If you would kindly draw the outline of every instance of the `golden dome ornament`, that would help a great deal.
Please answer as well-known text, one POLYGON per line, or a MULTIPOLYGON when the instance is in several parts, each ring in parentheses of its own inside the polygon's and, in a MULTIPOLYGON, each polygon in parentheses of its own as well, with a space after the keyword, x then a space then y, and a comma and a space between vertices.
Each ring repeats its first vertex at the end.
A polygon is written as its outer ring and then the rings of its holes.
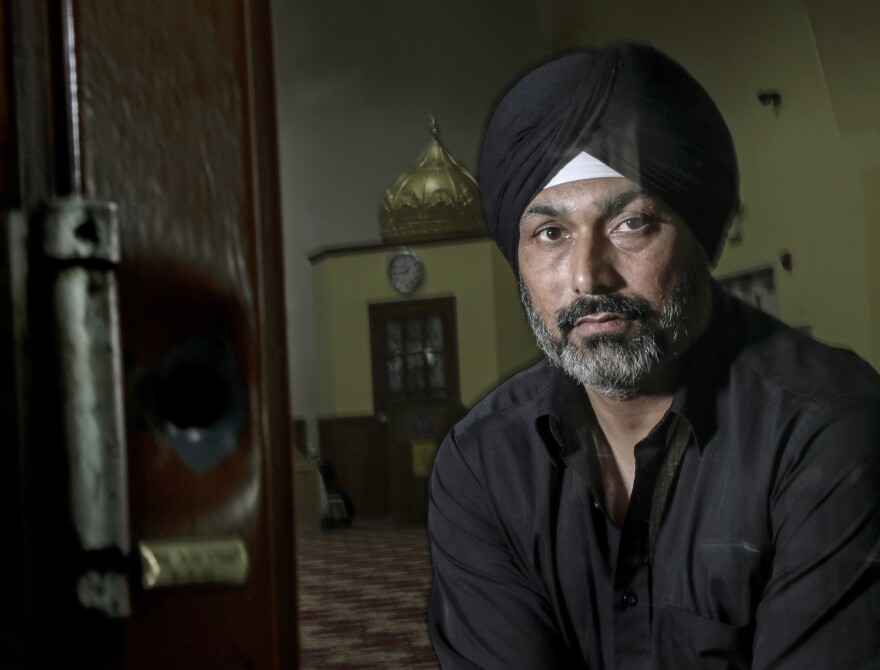
POLYGON ((378 209, 382 240, 387 243, 394 243, 485 235, 486 229, 476 180, 470 172, 454 159, 440 140, 440 132, 435 120, 431 118, 431 140, 412 169, 402 174, 385 193, 378 209))

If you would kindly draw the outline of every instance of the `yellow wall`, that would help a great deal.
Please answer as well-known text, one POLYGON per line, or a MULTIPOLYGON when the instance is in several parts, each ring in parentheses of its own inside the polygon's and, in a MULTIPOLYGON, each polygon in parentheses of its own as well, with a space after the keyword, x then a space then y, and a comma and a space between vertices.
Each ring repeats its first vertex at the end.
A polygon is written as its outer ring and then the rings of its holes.
MULTIPOLYGON (((880 137, 875 128, 843 136, 835 116, 835 102, 829 90, 806 5, 799 0, 744 0, 737 2, 714 0, 621 0, 578 3, 571 0, 557 0, 557 46, 600 45, 627 39, 649 42, 682 63, 706 88, 726 118, 736 143, 741 173, 742 241, 729 243, 718 265, 719 275, 772 262, 777 271, 781 318, 797 326, 809 325, 817 338, 849 347, 876 364, 880 361, 880 333, 878 325, 877 269, 870 259, 880 253, 878 204, 870 202, 880 166, 880 137), (760 105, 755 92, 767 88, 779 89, 783 100, 778 110, 760 105), (792 253, 793 269, 787 273, 777 261, 781 251, 792 253)), ((880 100, 880 88, 875 85, 859 92, 875 104, 880 100)))
POLYGON ((415 293, 403 297, 390 287, 387 277, 387 263, 397 247, 326 255, 313 265, 315 292, 319 379, 318 412, 320 416, 338 416, 372 414, 373 410, 369 330, 369 303, 455 296, 462 403, 470 407, 502 378, 536 358, 536 348, 519 304, 513 274, 494 243, 486 238, 455 243, 407 245, 422 257, 426 268, 425 281, 415 293))
POLYGON ((530 328, 522 325, 527 323, 520 300, 519 290, 510 265, 501 253, 496 251, 492 256, 493 264, 494 287, 496 306, 497 331, 498 373, 499 379, 505 379, 538 359, 541 355, 530 328))

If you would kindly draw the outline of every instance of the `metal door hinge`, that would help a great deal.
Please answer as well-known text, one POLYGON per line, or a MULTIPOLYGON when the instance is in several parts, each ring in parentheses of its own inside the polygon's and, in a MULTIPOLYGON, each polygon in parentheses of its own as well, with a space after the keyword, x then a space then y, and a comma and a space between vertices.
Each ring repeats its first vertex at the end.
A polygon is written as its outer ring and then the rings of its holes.
POLYGON ((115 272, 120 259, 119 230, 116 207, 113 203, 73 197, 50 202, 42 221, 40 250, 50 275, 54 337, 57 354, 63 437, 69 463, 70 511, 84 559, 76 589, 82 606, 113 616, 127 616, 130 612, 130 596, 124 565, 130 552, 129 517, 117 279, 115 272))

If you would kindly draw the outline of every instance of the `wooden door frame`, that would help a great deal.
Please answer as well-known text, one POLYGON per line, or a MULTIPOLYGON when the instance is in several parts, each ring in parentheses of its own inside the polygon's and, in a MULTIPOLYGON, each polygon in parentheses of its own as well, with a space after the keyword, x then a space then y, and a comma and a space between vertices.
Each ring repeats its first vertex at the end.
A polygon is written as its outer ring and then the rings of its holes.
MULTIPOLYGON (((0 501, 5 502, 0 529, 0 549, 13 548, 0 558, 4 573, 0 581, 0 666, 14 668, 39 668, 43 655, 60 646, 74 660, 93 668, 119 668, 125 642, 124 622, 105 619, 77 608, 64 577, 79 559, 66 516, 63 452, 58 448, 59 429, 47 415, 56 391, 46 361, 48 335, 36 298, 43 289, 32 266, 30 287, 31 309, 25 314, 13 312, 9 275, 2 269, 0 309, 0 372, 11 372, 18 385, 0 394, 0 416, 4 418, 0 465, 0 501), (16 351, 14 321, 27 317, 29 340, 16 351)), ((234 52, 246 71, 247 86, 242 88, 246 114, 241 125, 247 148, 242 169, 246 177, 249 231, 255 240, 250 270, 255 294, 253 337, 257 344, 254 394, 261 410, 256 418, 263 451, 260 531, 273 582, 279 584, 259 606, 271 613, 272 668, 294 667, 297 650, 293 512, 283 262, 274 91, 270 0, 248 0, 233 5, 243 35, 234 52)), ((72 170, 81 168, 81 156, 71 150, 70 131, 64 112, 64 95, 59 86, 63 54, 59 46, 60 10, 70 0, 0 0, 3 83, 11 105, 0 112, 0 123, 14 130, 14 151, 2 157, 10 175, 0 208, 20 210, 26 220, 35 220, 45 202, 75 191, 72 170)), ((157 645, 167 641, 163 635, 152 641, 157 645)), ((7 229, 0 249, 6 253, 7 229)))

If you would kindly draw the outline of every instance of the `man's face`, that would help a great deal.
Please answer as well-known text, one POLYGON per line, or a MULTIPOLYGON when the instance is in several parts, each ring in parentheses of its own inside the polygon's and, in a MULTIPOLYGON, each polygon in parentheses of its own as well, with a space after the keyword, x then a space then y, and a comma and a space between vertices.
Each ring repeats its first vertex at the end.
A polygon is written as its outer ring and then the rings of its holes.
POLYGON ((543 190, 529 204, 521 220, 518 255, 523 303, 538 342, 550 358, 586 388, 607 396, 621 399, 652 390, 652 382, 691 345, 708 321, 710 306, 707 259, 687 225, 660 200, 642 191, 636 183, 623 178, 603 178, 566 183, 543 190))

